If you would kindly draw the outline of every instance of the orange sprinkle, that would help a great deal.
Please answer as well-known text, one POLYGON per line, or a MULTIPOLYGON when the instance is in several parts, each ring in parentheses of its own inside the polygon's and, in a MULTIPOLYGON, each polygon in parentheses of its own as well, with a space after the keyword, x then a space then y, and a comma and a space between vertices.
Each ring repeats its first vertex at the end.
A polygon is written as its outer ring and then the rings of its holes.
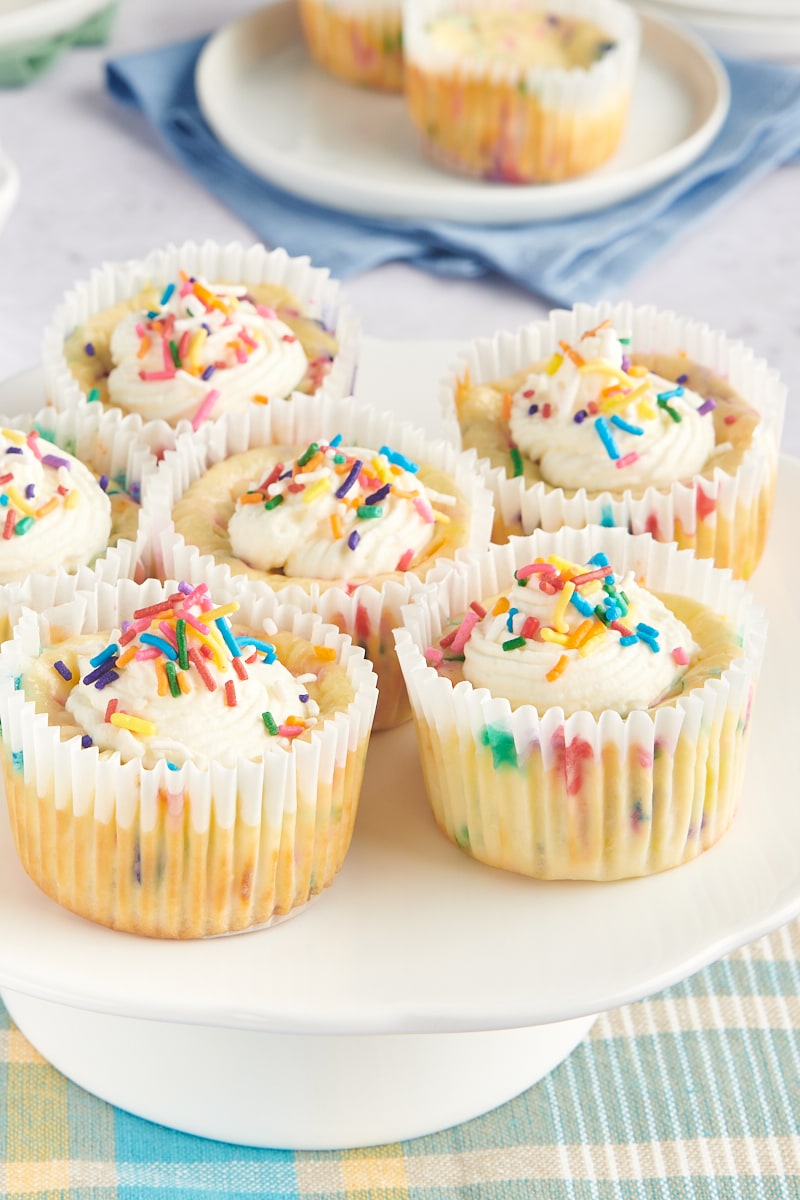
POLYGON ((649 373, 648 368, 641 364, 632 364, 629 368, 627 373, 633 378, 645 378, 649 373))
POLYGON ((502 398, 502 407, 501 412, 503 421, 508 422, 511 414, 512 396, 510 392, 506 392, 502 398))
POLYGON ((584 358, 568 343, 564 341, 559 341, 559 345, 566 355, 575 366, 579 367, 585 364, 584 358))
POLYGON ((313 648, 317 658, 323 661, 334 661, 336 658, 336 650, 331 647, 327 647, 319 645, 315 645, 313 648))
POLYGON ((510 607, 510 603, 507 597, 502 596, 497 601, 492 611, 492 615, 498 615, 508 611, 510 607))
POLYGON ((607 318, 594 328, 585 332, 582 336, 581 340, 595 336, 601 331, 611 326, 611 318, 607 318))
POLYGON ((58 505, 58 500, 55 496, 37 509, 35 514, 38 519, 52 512, 58 505))
POLYGON ((162 659, 155 659, 155 663, 157 679, 157 694, 160 696, 165 696, 170 693, 169 685, 164 662, 162 659))
POLYGON ((568 664, 569 660, 567 655, 562 655, 552 669, 545 676, 548 682, 552 682, 558 678, 565 670, 568 664))
POLYGON ((330 515, 330 521, 332 532, 334 539, 339 540, 343 535, 343 529, 341 519, 337 512, 330 515))
POLYGON ((151 339, 145 334, 141 339, 139 348, 137 352, 137 356, 140 360, 145 357, 149 350, 151 345, 151 339))
POLYGON ((129 663, 135 656, 138 650, 138 646, 131 644, 119 657, 117 663, 117 667, 123 667, 129 663))
POLYGON ((586 619, 579 624, 572 633, 569 639, 569 648, 580 648, 590 635, 594 628, 593 621, 586 619))
POLYGON ((263 405, 269 405, 269 398, 261 394, 257 394, 252 397, 253 402, 263 405))
POLYGON ((183 694, 188 694, 192 691, 190 682, 185 672, 181 671, 176 674, 179 687, 183 694))
POLYGON ((264 502, 265 497, 263 492, 256 492, 246 493, 239 497, 239 504, 246 505, 264 502))

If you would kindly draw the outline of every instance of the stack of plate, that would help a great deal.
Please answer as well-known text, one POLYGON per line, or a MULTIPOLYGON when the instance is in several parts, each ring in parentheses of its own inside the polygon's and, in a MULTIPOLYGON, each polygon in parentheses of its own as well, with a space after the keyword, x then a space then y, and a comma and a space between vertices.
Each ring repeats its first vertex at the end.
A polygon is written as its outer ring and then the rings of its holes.
POLYGON ((800 0, 633 0, 638 6, 658 15, 685 21, 719 50, 747 57, 800 63, 800 0))

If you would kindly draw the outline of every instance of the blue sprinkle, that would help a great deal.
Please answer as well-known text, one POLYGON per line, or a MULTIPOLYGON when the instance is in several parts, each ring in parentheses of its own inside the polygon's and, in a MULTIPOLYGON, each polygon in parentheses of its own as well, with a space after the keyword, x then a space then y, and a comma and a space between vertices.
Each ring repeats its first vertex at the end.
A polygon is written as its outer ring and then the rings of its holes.
POLYGON ((5 493, 0 496, 0 506, 7 507, 9 503, 9 498, 5 493))
POLYGON ((174 282, 170 282, 165 288, 160 301, 160 305, 162 306, 166 305, 172 296, 175 290, 175 286, 174 282))
POLYGON ((594 613, 594 608, 576 589, 570 598, 570 602, 578 611, 583 617, 591 617, 594 613))
POLYGON ((621 609, 617 606, 612 604, 606 604, 606 611, 609 621, 619 620, 622 615, 621 609))
POLYGON ((676 397, 680 397, 684 395, 684 389, 681 385, 671 390, 658 394, 656 398, 658 402, 665 402, 676 397))
POLYGON ((241 657, 241 650, 233 634, 228 621, 224 618, 220 617, 215 619, 214 623, 217 627, 233 657, 241 657))
POLYGON ((602 505, 600 524, 605 527, 614 527, 615 523, 614 521, 613 510, 610 505, 602 505))
POLYGON ((606 554, 602 552, 597 552, 587 561, 592 565, 598 567, 605 567, 609 565, 609 560, 606 554))
POLYGON ((642 427, 630 423, 626 421, 620 416, 615 414, 611 418, 611 423, 626 432, 638 436, 643 435, 644 431, 642 427))
POLYGON ((509 632, 513 632, 513 619, 519 612, 518 608, 512 607, 508 609, 506 625, 509 632))
POLYGON ((401 453, 393 450, 389 446, 380 446, 379 453, 387 458, 392 464, 397 465, 406 471, 413 474, 417 473, 419 469, 419 465, 410 460, 401 453))
POLYGON ((330 440, 329 445, 331 448, 335 448, 342 444, 342 434, 340 433, 330 440))
POLYGON ((163 652, 166 657, 172 661, 178 660, 178 652, 166 639, 150 633, 142 633, 139 640, 142 644, 154 646, 158 649, 163 652))
POLYGON ((171 771, 179 771, 181 766, 168 760, 166 762, 167 768, 171 771))
POLYGON ((265 653, 274 652, 275 648, 272 644, 266 641, 248 636, 240 636, 235 639, 239 647, 252 647, 257 650, 265 653))
POLYGON ((635 634, 631 634, 620 638, 620 645, 627 646, 635 644, 640 640, 635 634))
POLYGON ((609 457, 613 460, 619 459, 620 455, 619 451, 614 441, 613 435, 608 423, 604 417, 597 417, 595 423, 595 429, 603 444, 609 457))
POLYGON ((645 623, 641 622, 636 625, 636 630, 639 634, 653 638, 657 638, 659 635, 659 631, 645 623))
POLYGON ((105 649, 89 660, 92 667, 97 667, 104 663, 110 658, 119 653, 119 645, 116 643, 110 643, 105 649))
POLYGON ((12 751, 12 762, 14 769, 21 771, 23 768, 24 759, 22 750, 12 751))

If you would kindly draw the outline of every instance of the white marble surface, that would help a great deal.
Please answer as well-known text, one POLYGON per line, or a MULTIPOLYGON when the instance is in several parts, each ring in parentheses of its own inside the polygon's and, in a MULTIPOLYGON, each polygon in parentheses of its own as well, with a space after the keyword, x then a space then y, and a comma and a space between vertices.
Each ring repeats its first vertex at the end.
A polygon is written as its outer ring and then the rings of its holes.
MULTIPOLYGON (((0 379, 37 363, 43 325, 64 290, 101 260, 138 256, 160 243, 189 238, 252 239, 252 232, 170 160, 138 115, 119 108, 103 91, 103 62, 108 56, 201 34, 258 6, 258 0, 227 0, 224 6, 209 0, 122 0, 111 41, 105 48, 73 50, 31 88, 0 91, 0 143, 21 171, 20 199, 0 234, 0 379)), ((791 389, 784 449, 800 455, 800 415, 792 396, 800 391, 800 223, 800 165, 782 169, 757 182, 699 230, 691 233, 636 275, 625 290, 631 299, 681 311, 745 340, 780 370, 791 389)), ((543 313, 547 306, 532 295, 495 277, 468 282, 439 279, 400 264, 390 264, 346 281, 347 292, 361 315, 366 333, 377 337, 466 338, 517 325, 543 313)))

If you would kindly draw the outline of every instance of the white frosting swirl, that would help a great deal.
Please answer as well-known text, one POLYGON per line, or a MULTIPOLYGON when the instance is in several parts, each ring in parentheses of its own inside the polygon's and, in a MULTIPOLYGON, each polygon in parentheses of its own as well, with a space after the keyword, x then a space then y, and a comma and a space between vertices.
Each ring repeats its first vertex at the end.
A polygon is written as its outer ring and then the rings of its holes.
POLYGON ((304 469, 297 462, 286 464, 281 476, 262 491, 255 482, 256 503, 241 498, 227 528, 233 553, 248 565, 266 571, 282 569, 287 578, 350 579, 404 570, 431 541, 442 507, 453 502, 451 497, 426 489, 400 456, 365 449, 322 446, 304 469), (336 496, 360 462, 361 468, 343 497, 336 496), (264 506, 279 497, 279 502, 269 509, 264 506))
POLYGON ((111 531, 111 503, 95 478, 82 462, 35 434, 28 435, 12 430, 1 430, 0 436, 0 579, 5 582, 25 579, 33 571, 54 571, 59 565, 70 572, 90 563, 106 549, 111 531))
POLYGON ((225 287, 196 280, 178 285, 159 306, 148 313, 130 314, 114 328, 109 345, 114 366, 108 378, 109 400, 148 419, 162 418, 173 423, 183 418, 217 417, 224 412, 244 410, 256 395, 270 399, 286 397, 302 381, 309 363, 297 336, 270 309, 247 300, 245 287, 225 287))
MULTIPOLYGON (((632 573, 616 582, 616 592, 627 596, 627 611, 617 619, 629 634, 639 633, 631 644, 623 644, 627 635, 563 601, 562 589, 551 594, 538 586, 541 576, 531 575, 526 587, 515 584, 506 595, 510 608, 497 615, 488 614, 476 625, 464 647, 463 676, 475 686, 488 688, 494 696, 506 697, 514 707, 529 703, 541 711, 556 706, 567 712, 588 711, 597 715, 607 709, 623 714, 653 706, 676 684, 696 647, 688 628, 656 597, 635 582, 632 573), (568 644, 582 625, 598 634, 579 646, 568 644), (541 629, 554 630, 569 642, 565 644, 542 639, 541 629), (539 623, 538 631, 527 636, 521 633, 531 616, 539 623), (524 646, 503 650, 503 644, 524 635, 524 646)), ((583 606, 617 603, 598 583, 576 590, 583 606)), ((571 563, 569 572, 576 575, 596 569, 594 563, 583 567, 571 563)))
POLYGON ((240 678, 231 668, 229 658, 222 667, 208 659, 203 665, 217 686, 211 691, 194 668, 181 672, 187 692, 174 697, 169 690, 159 696, 155 660, 131 661, 114 672, 119 676, 98 690, 91 676, 97 673, 90 661, 111 643, 119 643, 119 631, 90 640, 78 660, 81 680, 69 692, 65 707, 100 749, 119 752, 123 761, 139 758, 149 768, 162 758, 178 766, 189 759, 202 767, 212 760, 231 767, 238 758, 255 759, 287 742, 285 737, 270 735, 262 714, 269 712, 277 727, 283 727, 288 717, 299 717, 304 725, 314 725, 319 706, 306 694, 304 677, 297 679, 278 659, 268 664, 262 655, 246 665, 247 679, 240 678), (116 711, 152 724, 151 731, 124 728, 106 719, 109 701, 117 701, 116 711), (230 705, 224 684, 233 683, 237 703, 230 705))
POLYGON ((609 327, 584 335, 578 343, 552 359, 552 372, 532 373, 512 398, 509 426, 514 443, 527 458, 538 463, 543 480, 551 486, 594 491, 666 486, 700 472, 715 448, 712 417, 698 412, 704 400, 695 393, 649 372, 639 376, 623 370, 624 349, 615 331, 609 327))

